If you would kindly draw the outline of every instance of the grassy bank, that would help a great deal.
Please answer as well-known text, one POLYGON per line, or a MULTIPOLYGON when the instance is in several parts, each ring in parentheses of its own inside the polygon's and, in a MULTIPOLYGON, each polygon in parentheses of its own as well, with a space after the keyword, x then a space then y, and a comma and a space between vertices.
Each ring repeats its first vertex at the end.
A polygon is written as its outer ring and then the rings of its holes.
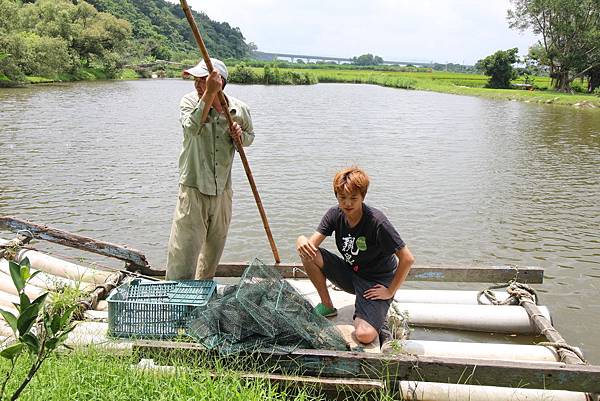
MULTIPOLYGON (((372 84, 390 87, 430 91, 462 95, 478 96, 496 99, 521 101, 535 103, 553 104, 600 109, 600 96, 585 94, 567 94, 554 91, 550 89, 550 79, 546 77, 534 77, 534 90, 508 89, 493 89, 485 88, 488 78, 482 75, 442 72, 409 72, 331 69, 324 68, 320 69, 312 69, 307 73, 313 76, 315 80, 322 83, 327 82, 372 84)), ((259 76, 263 73, 261 68, 251 68, 254 73, 259 76)), ((289 71, 306 73, 306 69, 289 69, 289 71)), ((522 78, 514 81, 514 83, 524 83, 522 78)))
POLYGON ((128 80, 141 78, 141 76, 132 69, 122 69, 116 78, 111 77, 102 68, 82 68, 75 73, 67 74, 58 74, 50 76, 26 76, 23 82, 10 81, 6 76, 0 74, 0 87, 7 87, 22 86, 28 84, 44 84, 60 82, 90 81, 97 80, 107 80, 111 79, 128 80))
MULTIPOLYGON (((531 82, 534 86, 534 90, 509 89, 494 89, 484 88, 489 78, 483 75, 422 70, 410 71, 346 68, 321 66, 317 68, 313 65, 294 68, 272 64, 261 67, 250 67, 240 63, 230 67, 230 82, 246 84, 301 85, 320 83, 348 83, 371 84, 394 88, 422 90, 461 95, 476 96, 504 100, 513 100, 534 103, 552 104, 600 109, 600 96, 580 93, 568 94, 552 91, 549 77, 532 77, 531 82)), ((47 83, 61 81, 108 79, 102 70, 90 68, 82 70, 75 75, 59 76, 50 78, 28 77, 29 83, 47 83)), ((181 77, 182 67, 164 66, 158 71, 149 70, 144 73, 130 69, 124 69, 116 79, 135 79, 155 74, 162 77, 181 77)), ((512 83, 524 83, 523 78, 519 78, 512 83)))
MULTIPOLYGON (((130 355, 117 355, 111 352, 91 349, 79 349, 67 354, 54 355, 49 358, 19 399, 25 401, 63 401, 100 401, 109 400, 114 401, 145 400, 151 401, 208 400, 239 401, 278 401, 293 400, 297 401, 324 400, 325 396, 309 389, 294 389, 259 378, 242 378, 239 373, 220 367, 218 359, 191 361, 185 361, 186 368, 178 368, 176 373, 166 373, 155 371, 144 371, 134 367, 140 359, 130 355)), ((21 363, 17 368, 16 376, 22 378, 25 373, 25 364, 21 363)), ((0 362, 0 375, 9 368, 8 362, 2 358, 0 362)), ((7 394, 11 394, 18 382, 14 380, 9 383, 7 394)), ((390 400, 393 398, 385 393, 376 399, 390 400)), ((350 399, 360 399, 360 394, 350 394, 350 399)))

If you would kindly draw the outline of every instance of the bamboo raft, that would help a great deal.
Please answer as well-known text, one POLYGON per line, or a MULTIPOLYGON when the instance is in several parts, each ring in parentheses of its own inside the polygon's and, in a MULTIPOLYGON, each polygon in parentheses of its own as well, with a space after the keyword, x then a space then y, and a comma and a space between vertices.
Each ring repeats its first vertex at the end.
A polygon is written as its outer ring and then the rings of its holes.
MULTIPOLYGON (((548 308, 526 300, 519 305, 492 305, 485 300, 478 302, 478 291, 407 290, 401 289, 395 297, 397 309, 408 311, 408 322, 411 326, 544 336, 547 341, 546 345, 528 345, 414 340, 404 336, 399 339, 400 351, 380 347, 378 340, 366 347, 354 342, 351 334, 354 296, 333 290, 332 297, 340 312, 334 321, 352 348, 349 352, 301 349, 290 353, 256 352, 251 355, 269 371, 268 379, 294 385, 310 385, 326 391, 377 391, 384 390, 401 393, 403 399, 426 400, 505 400, 512 399, 597 400, 600 392, 600 366, 587 364, 580 350, 569 346, 552 324, 548 308)), ((169 370, 169 366, 156 365, 154 361, 166 361, 175 356, 192 358, 206 352, 199 344, 148 340, 126 341, 107 338, 107 304, 104 298, 130 275, 164 277, 164 270, 152 268, 141 251, 85 237, 11 217, 0 217, 0 228, 17 234, 12 240, 0 239, 0 256, 12 257, 18 261, 28 257, 33 268, 42 272, 27 288, 27 293, 39 294, 53 286, 76 285, 88 291, 85 318, 70 335, 68 343, 75 346, 92 344, 117 349, 136 350, 141 357, 139 368, 169 370), (46 241, 120 260, 124 263, 123 271, 106 271, 82 266, 59 259, 33 249, 28 245, 33 239, 46 241)), ((543 284, 543 269, 535 267, 414 266, 406 280, 431 282, 502 283, 515 279, 520 283, 543 284)), ((315 305, 319 297, 298 264, 278 264, 279 271, 297 290, 315 305)), ((9 309, 17 299, 8 274, 8 261, 0 258, 0 308, 9 309)), ((217 271, 217 277, 240 277, 248 263, 221 263, 217 271)), ((0 336, 9 337, 10 329, 0 324, 0 336)), ((501 301, 507 293, 494 292, 501 301)))

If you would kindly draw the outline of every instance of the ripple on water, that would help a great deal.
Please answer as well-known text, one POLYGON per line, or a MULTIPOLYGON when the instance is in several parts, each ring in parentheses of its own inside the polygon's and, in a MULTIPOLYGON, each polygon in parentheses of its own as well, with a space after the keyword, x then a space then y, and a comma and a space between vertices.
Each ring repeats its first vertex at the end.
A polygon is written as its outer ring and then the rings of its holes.
MULTIPOLYGON (((298 234, 312 234, 324 212, 335 203, 331 187, 331 178, 338 169, 354 163, 364 167, 373 178, 366 202, 385 211, 422 264, 542 265, 546 270, 543 294, 556 322, 570 342, 585 341, 589 359, 600 360, 600 346, 590 333, 600 331, 599 306, 589 301, 597 296, 600 263, 600 174, 600 113, 414 91, 404 91, 365 85, 325 84, 305 87, 228 86, 229 93, 244 100, 252 109, 257 139, 247 153, 282 259, 297 262, 294 243, 298 234)), ((177 190, 177 162, 181 141, 177 106, 182 95, 192 89, 189 82, 174 80, 129 82, 99 82, 0 90, 0 161, 0 215, 14 215, 111 242, 122 243, 144 251, 153 265, 163 266, 177 190), (22 110, 36 110, 36 118, 23 118, 22 110)), ((240 162, 233 163, 234 215, 223 259, 233 261, 248 260, 257 256, 269 261, 273 258, 240 162)))

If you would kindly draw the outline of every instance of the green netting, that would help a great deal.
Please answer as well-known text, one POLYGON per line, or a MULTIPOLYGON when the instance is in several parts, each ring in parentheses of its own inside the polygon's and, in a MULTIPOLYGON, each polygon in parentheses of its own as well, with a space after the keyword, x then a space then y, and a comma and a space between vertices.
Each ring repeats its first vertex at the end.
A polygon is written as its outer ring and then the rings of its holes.
POLYGON ((288 350, 299 348, 306 348, 336 350, 347 350, 348 347, 340 331, 327 319, 313 313, 311 304, 273 268, 266 265, 256 258, 245 271, 239 284, 228 288, 224 294, 213 299, 190 323, 188 333, 208 349, 216 349, 223 353, 232 353, 259 349, 288 350))

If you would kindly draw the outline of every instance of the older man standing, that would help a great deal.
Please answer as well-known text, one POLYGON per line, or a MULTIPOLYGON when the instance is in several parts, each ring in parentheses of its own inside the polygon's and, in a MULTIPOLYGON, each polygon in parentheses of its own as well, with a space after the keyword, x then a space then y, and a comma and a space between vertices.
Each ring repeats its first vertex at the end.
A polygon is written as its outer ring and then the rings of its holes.
POLYGON ((249 146, 254 140, 253 126, 248 105, 230 96, 225 96, 234 124, 231 133, 217 94, 218 90, 225 88, 228 72, 224 63, 216 59, 211 59, 214 69, 210 74, 204 60, 194 67, 184 71, 185 75, 193 76, 196 90, 185 95, 180 102, 180 120, 183 130, 183 144, 179 159, 179 196, 173 219, 168 248, 167 265, 167 280, 195 279, 208 279, 213 278, 224 248, 231 216, 232 202, 231 172, 235 149, 233 140, 241 140, 242 146, 249 146))

